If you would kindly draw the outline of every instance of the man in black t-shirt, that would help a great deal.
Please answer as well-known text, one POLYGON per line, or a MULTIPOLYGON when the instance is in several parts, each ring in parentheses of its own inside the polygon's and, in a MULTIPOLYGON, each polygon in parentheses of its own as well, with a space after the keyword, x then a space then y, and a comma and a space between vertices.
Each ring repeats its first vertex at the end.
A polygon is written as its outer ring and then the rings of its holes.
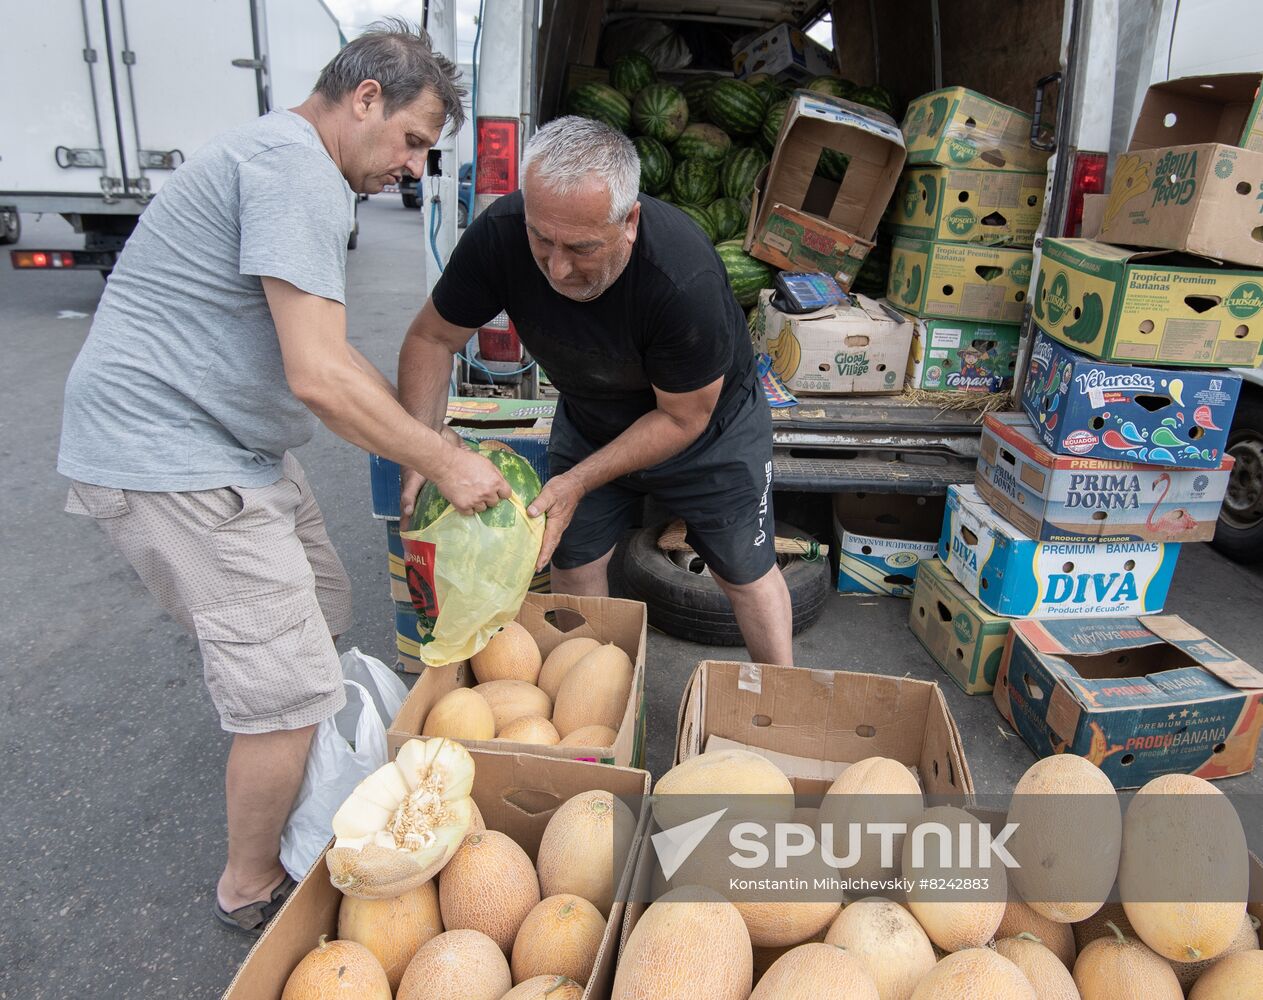
MULTIPOLYGON (((525 148, 522 191, 500 198, 470 225, 404 340, 399 363, 400 402, 417 418, 437 428, 444 419, 451 360, 477 329, 505 310, 524 344, 561 394, 550 441, 550 479, 528 513, 548 516, 539 566, 551 561, 554 592, 604 596, 609 558, 647 494, 687 523, 687 539, 729 597, 753 661, 792 664, 790 598, 775 561, 770 412, 758 381, 745 316, 733 296, 722 262, 699 227, 676 208, 638 192, 640 160, 626 136, 587 118, 562 118, 541 128, 525 148)), ((421 479, 409 471, 404 480, 404 515, 410 513, 421 479)))

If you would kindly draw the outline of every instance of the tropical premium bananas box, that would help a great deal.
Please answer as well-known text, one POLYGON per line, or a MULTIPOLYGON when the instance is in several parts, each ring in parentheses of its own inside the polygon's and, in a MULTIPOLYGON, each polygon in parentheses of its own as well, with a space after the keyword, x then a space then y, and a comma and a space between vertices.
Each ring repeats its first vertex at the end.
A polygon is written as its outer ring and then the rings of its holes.
POLYGON ((1220 266, 1210 259, 1192 258, 1165 250, 1134 250, 1083 239, 1045 239, 1032 309, 1036 324, 1050 336, 1080 352, 1105 361, 1204 367, 1211 366, 1252 367, 1263 363, 1263 275, 1257 271, 1220 266))
POLYGON ((994 393, 1006 391, 1013 385, 1020 334, 1020 326, 936 318, 918 318, 915 322, 907 379, 910 388, 931 391, 994 393))
POLYGON ((922 316, 946 317, 983 322, 1016 324, 1021 322, 1033 264, 1032 252, 1027 249, 991 247, 969 244, 915 240, 900 237, 894 240, 886 296, 900 310, 922 316))
POLYGON ((957 168, 926 164, 906 167, 891 205, 889 227, 895 235, 913 239, 950 241, 997 245, 1030 246, 1041 218, 1046 180, 1046 171, 1018 172, 957 168))
POLYGON ((1035 338, 1021 402, 1040 441, 1054 452, 1082 457, 1176 467, 1219 470, 1242 383, 1241 376, 1224 370, 1166 369, 1104 363, 1086 357, 1041 334, 1035 338))
POLYGON ((951 167, 968 166, 980 169, 1022 171, 1044 170, 1050 153, 1031 147, 1032 116, 962 86, 942 89, 919 97, 908 104, 902 127, 910 164, 936 163, 951 167))
POLYGON ((979 694, 992 692, 1011 623, 1011 619, 991 613, 962 588, 939 559, 926 559, 918 567, 915 590, 912 596, 909 627, 936 662, 966 694, 979 694))
POLYGON ((1163 610, 1179 550, 1179 544, 1155 542, 1119 543, 1049 543, 1029 538, 995 512, 972 485, 951 485, 937 554, 964 588, 992 612, 1011 617, 1056 618, 1071 616, 1150 614, 1163 610))
POLYGON ((1212 780, 1252 771, 1263 722, 1263 674, 1177 616, 1151 616, 1014 622, 993 694, 998 710, 1039 758, 1067 752, 1088 758, 1119 788, 1138 787, 1163 774, 1186 773, 1212 780))
POLYGON ((835 494, 833 498, 834 530, 838 543, 839 559, 838 592, 851 594, 878 594, 906 598, 912 595, 920 563, 934 558, 944 508, 942 497, 860 492, 835 494))

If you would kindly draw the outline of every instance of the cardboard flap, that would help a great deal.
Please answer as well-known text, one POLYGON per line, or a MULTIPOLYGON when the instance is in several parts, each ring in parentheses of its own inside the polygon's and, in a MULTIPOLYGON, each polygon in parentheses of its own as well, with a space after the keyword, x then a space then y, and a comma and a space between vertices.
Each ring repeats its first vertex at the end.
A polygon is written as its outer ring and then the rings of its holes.
POLYGON ((1129 150, 1135 150, 1210 142, 1217 142, 1257 149, 1262 111, 1259 101, 1260 72, 1242 74, 1225 74, 1182 78, 1152 85, 1147 92, 1136 123, 1129 150))
POLYGON ((1201 667, 1229 686, 1242 690, 1263 689, 1263 673, 1222 647, 1178 616, 1146 616, 1140 619, 1143 625, 1161 639, 1197 657, 1201 667), (1195 650, 1188 650, 1185 644, 1196 643, 1195 650), (1223 659, 1214 658, 1216 653, 1222 653, 1223 659))

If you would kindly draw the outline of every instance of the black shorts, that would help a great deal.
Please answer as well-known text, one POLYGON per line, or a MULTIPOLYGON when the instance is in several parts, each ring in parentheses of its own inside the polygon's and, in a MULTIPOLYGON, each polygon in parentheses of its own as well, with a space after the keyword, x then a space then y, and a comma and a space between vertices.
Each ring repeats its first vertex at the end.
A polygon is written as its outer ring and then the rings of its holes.
MULTIPOLYGON (((584 496, 553 557, 553 566, 568 570, 594 561, 607 554, 634 523, 645 495, 651 496, 687 526, 686 540, 716 575, 733 584, 751 583, 765 575, 775 564, 772 489, 772 427, 770 410, 758 382, 683 452, 656 466, 623 476, 584 496)), ((597 450, 568 419, 563 401, 558 405, 549 443, 550 474, 555 476, 567 471, 597 450)))

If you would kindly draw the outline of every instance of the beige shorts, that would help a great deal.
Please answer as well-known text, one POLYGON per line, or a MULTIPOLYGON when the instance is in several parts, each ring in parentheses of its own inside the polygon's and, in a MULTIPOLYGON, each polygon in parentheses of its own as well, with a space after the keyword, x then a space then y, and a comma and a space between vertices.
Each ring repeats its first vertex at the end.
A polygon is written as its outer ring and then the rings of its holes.
POLYGON ((321 514, 300 464, 287 453, 278 482, 262 488, 227 487, 200 491, 158 493, 117 489, 72 482, 65 510, 94 517, 164 610, 198 638, 206 683, 225 730, 236 733, 262 733, 314 725, 335 714, 346 703, 340 665, 332 637, 345 631, 351 623, 350 580, 328 537, 321 514))

